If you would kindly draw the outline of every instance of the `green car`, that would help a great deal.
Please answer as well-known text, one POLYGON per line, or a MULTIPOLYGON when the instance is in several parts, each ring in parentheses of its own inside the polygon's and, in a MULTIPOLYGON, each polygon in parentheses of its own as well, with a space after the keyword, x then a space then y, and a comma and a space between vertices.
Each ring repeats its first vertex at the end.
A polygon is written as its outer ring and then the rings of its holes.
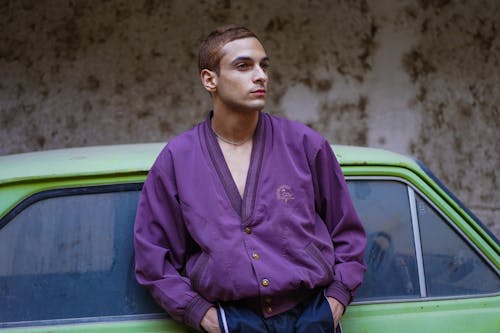
MULTIPOLYGON (((164 144, 140 144, 57 150, 0 157, 0 330, 7 332, 189 332, 187 328, 171 320, 153 301, 146 290, 137 284, 134 274, 133 226, 139 193, 147 172, 164 144)), ((335 146, 334 150, 346 176, 350 192, 368 235, 366 255, 367 271, 363 284, 342 320, 344 330, 350 333, 389 332, 500 332, 500 246, 498 240, 419 162, 401 155, 382 150, 357 147, 335 146)))

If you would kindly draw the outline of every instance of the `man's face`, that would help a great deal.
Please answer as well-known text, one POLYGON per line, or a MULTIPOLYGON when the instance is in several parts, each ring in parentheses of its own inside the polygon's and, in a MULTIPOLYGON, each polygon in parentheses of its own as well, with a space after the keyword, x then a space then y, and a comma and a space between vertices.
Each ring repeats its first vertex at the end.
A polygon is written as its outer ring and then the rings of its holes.
POLYGON ((267 91, 269 60, 261 43, 255 38, 248 38, 238 39, 225 44, 221 51, 223 55, 220 61, 219 69, 219 75, 217 75, 217 85, 214 94, 216 101, 216 105, 228 108, 233 111, 261 110, 264 108, 267 91))

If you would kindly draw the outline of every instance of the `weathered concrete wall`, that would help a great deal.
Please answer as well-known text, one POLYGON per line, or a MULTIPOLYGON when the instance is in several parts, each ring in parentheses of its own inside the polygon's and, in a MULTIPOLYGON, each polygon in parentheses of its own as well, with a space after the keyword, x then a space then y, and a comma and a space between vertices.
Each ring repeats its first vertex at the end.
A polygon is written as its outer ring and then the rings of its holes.
POLYGON ((415 156, 424 162, 478 215, 500 235, 500 198, 497 171, 500 167, 499 141, 500 113, 500 37, 500 1, 421 0, 295 1, 196 1, 119 0, 69 1, 0 0, 0 154, 73 146, 152 141, 164 141, 201 120, 210 106, 210 100, 199 83, 196 67, 197 48, 202 38, 218 24, 239 22, 256 31, 263 41, 272 61, 270 112, 301 120, 320 131, 333 143, 364 145, 385 148, 415 156))

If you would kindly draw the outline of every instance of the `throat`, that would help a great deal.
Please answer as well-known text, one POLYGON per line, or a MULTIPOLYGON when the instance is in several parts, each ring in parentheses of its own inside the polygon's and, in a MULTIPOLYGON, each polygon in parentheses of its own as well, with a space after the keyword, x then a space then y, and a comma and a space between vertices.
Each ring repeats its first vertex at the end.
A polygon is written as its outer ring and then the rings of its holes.
POLYGON ((215 110, 212 117, 211 116, 210 125, 212 130, 219 142, 221 141, 228 145, 237 146, 241 146, 251 141, 255 132, 259 120, 260 112, 223 112, 224 108, 216 112, 215 110))
POLYGON ((221 135, 213 128, 212 129, 215 135, 218 139, 219 140, 225 143, 235 146, 240 146, 246 143, 252 139, 253 133, 247 136, 247 137, 240 140, 231 140, 221 135))

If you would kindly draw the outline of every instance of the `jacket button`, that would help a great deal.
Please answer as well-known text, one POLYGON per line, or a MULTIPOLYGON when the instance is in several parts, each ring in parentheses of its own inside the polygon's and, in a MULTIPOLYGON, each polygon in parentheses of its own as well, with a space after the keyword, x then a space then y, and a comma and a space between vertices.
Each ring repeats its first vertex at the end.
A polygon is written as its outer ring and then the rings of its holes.
POLYGON ((258 253, 254 252, 252 255, 252 257, 254 260, 258 260, 260 257, 258 253))
POLYGON ((266 297, 264 300, 265 303, 270 304, 272 301, 271 297, 266 297))
POLYGON ((251 234, 252 233, 252 229, 250 227, 246 227, 245 230, 245 231, 247 234, 251 234))
POLYGON ((261 282, 264 287, 265 287, 269 286, 270 282, 268 279, 262 279, 262 280, 261 282))
POLYGON ((271 306, 269 306, 266 308, 266 312, 268 313, 272 313, 273 310, 271 306))

